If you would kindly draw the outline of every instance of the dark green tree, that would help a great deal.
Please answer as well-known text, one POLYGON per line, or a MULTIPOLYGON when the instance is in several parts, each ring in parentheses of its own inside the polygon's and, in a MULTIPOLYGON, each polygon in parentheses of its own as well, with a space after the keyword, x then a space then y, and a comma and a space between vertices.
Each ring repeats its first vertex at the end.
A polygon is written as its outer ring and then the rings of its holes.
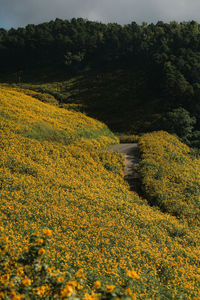
POLYGON ((189 143, 190 139, 191 139, 195 123, 196 123, 196 118, 190 115, 190 113, 185 109, 181 107, 179 107, 167 113, 166 114, 163 118, 163 129, 169 132, 170 133, 175 134, 183 140, 184 142, 189 143))

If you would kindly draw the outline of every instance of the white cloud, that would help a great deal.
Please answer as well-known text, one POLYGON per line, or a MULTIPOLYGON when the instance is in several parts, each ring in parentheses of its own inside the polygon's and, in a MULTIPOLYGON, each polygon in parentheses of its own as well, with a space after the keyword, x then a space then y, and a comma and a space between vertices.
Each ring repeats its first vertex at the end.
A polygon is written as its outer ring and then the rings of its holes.
POLYGON ((191 20, 193 19, 200 22, 200 18, 199 14, 200 8, 200 0, 0 0, 0 28, 6 25, 10 27, 24 26, 31 23, 37 24, 42 22, 49 21, 56 18, 69 19, 76 17, 81 17, 104 22, 115 22, 125 24, 135 20, 139 24, 143 21, 156 23, 159 19, 168 22, 175 19, 177 22, 191 20))

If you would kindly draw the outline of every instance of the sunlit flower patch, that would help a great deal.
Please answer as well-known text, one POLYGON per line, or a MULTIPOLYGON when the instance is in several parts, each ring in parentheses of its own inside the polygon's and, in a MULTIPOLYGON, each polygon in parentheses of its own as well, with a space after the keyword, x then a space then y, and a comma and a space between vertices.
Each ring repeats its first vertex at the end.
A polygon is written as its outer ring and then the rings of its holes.
MULTIPOLYGON (((162 212, 157 208, 149 206, 148 202, 129 190, 128 184, 123 179, 124 160, 120 155, 106 151, 106 148, 117 140, 103 124, 79 113, 71 112, 39 101, 16 91, 0 88, 0 134, 1 138, 0 149, 0 173, 1 191, 0 214, 0 232, 2 236, 1 260, 0 298, 21 299, 31 297, 35 299, 44 299, 76 297, 83 299, 97 299, 103 297, 131 299, 182 298, 194 298, 199 296, 199 236, 199 227, 191 228, 187 222, 162 212), (19 260, 14 265, 12 257, 19 260)), ((183 159, 187 159, 188 148, 184 146, 184 151, 183 159)), ((172 149, 175 141, 172 136, 172 149)), ((144 144, 143 149, 151 146, 144 144)))

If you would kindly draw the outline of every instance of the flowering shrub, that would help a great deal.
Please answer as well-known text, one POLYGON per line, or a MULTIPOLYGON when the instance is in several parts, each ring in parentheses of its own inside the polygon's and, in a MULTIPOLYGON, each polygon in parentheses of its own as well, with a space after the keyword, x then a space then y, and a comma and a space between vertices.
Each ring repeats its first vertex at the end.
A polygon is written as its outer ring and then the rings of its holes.
POLYGON ((0 265, 0 298, 17 300, 24 299, 64 299, 68 298, 73 299, 86 299, 90 300, 95 299, 116 299, 120 297, 120 299, 136 299, 132 291, 133 281, 139 279, 139 275, 133 270, 127 272, 127 277, 126 286, 122 287, 113 285, 107 285, 103 286, 99 280, 90 285, 82 268, 75 272, 63 272, 48 263, 49 239, 51 236, 51 230, 43 230, 42 236, 36 235, 31 236, 28 247, 25 247, 20 254, 10 247, 10 240, 3 234, 4 228, 0 226, 0 252, 1 256, 0 265))
POLYGON ((20 134, 22 136, 39 140, 52 141, 64 144, 64 145, 73 143, 82 137, 88 139, 93 138, 97 139, 106 136, 110 138, 109 143, 105 146, 118 142, 118 140, 108 129, 104 124, 86 116, 84 114, 63 109, 44 103, 17 91, 6 88, 0 88, 1 102, 1 114, 3 117, 1 121, 1 126, 12 132, 20 134))
POLYGON ((96 294, 104 299, 129 297, 133 299, 198 298, 200 288, 199 275, 199 231, 196 227, 192 230, 186 223, 149 205, 135 193, 130 191, 123 177, 124 160, 119 154, 107 152, 105 148, 117 141, 104 125, 81 114, 54 107, 12 90, 0 89, 1 136, 0 151, 0 179, 1 185, 0 222, 5 231, 1 248, 1 297, 7 299, 19 299, 25 295, 27 299, 45 299, 75 297, 86 299, 96 299, 96 294), (35 129, 36 120, 45 122, 54 132, 54 139, 39 128, 35 129), (65 143, 65 139, 55 138, 61 131, 72 139, 65 143), (42 231, 49 227, 52 233, 50 246, 48 246, 49 231, 42 231), (34 134, 29 134, 34 127, 34 134))
POLYGON ((142 154, 142 168, 141 166, 142 180, 146 194, 149 196, 153 203, 158 205, 163 210, 180 218, 183 218, 191 224, 199 224, 200 218, 200 204, 199 197, 200 175, 199 171, 200 167, 200 158, 194 158, 191 154, 190 148, 179 141, 176 137, 171 135, 166 132, 161 131, 143 135, 139 142, 139 148, 142 154))

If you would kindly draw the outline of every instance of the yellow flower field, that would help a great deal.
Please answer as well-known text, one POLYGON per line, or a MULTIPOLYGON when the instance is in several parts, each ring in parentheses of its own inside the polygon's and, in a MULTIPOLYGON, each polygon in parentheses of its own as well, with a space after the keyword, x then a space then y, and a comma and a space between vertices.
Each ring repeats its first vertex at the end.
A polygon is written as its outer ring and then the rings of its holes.
MULTIPOLYGON (((54 293, 55 298, 69 298, 75 289, 72 283, 65 283, 66 270, 78 276, 80 282, 75 283, 78 295, 87 299, 96 299, 92 292, 96 293, 94 287, 104 288, 104 292, 116 298, 126 294, 127 299, 152 299, 177 298, 193 299, 198 297, 200 290, 200 281, 199 230, 194 226, 192 231, 187 222, 162 212, 158 208, 149 206, 148 202, 129 190, 128 186, 123 177, 124 160, 119 154, 106 151, 109 146, 118 141, 105 125, 82 114, 62 109, 52 105, 43 103, 22 93, 6 88, 0 88, 0 114, 1 120, 0 169, 1 194, 0 211, 0 222, 6 236, 8 236, 9 249, 13 249, 14 257, 29 247, 29 236, 36 234, 34 256, 45 257, 50 265, 48 271, 62 287, 54 293), (45 248, 45 236, 49 235, 52 230, 50 246, 45 248), (125 294, 116 292, 123 290, 123 284, 125 288, 125 294), (127 281, 129 275, 131 282, 127 281), (56 269, 62 270, 56 273, 56 269)), ((24 274, 19 261, 12 269, 7 262, 0 272, 0 288, 10 285, 8 294, 13 300, 15 295, 27 293, 27 300, 32 294, 45 298, 50 292, 50 283, 45 283, 42 276, 35 281, 29 270, 24 274), (13 272, 18 273, 24 286, 11 282, 13 272)))
POLYGON ((199 194, 200 184, 200 160, 191 155, 191 151, 189 147, 179 141, 176 137, 171 135, 166 132, 160 131, 146 134, 140 139, 139 146, 140 150, 142 153, 142 163, 141 172, 143 175, 142 181, 147 195, 151 198, 153 203, 158 205, 162 210, 174 215, 185 220, 192 226, 195 224, 199 225, 200 217, 200 198, 199 194))

